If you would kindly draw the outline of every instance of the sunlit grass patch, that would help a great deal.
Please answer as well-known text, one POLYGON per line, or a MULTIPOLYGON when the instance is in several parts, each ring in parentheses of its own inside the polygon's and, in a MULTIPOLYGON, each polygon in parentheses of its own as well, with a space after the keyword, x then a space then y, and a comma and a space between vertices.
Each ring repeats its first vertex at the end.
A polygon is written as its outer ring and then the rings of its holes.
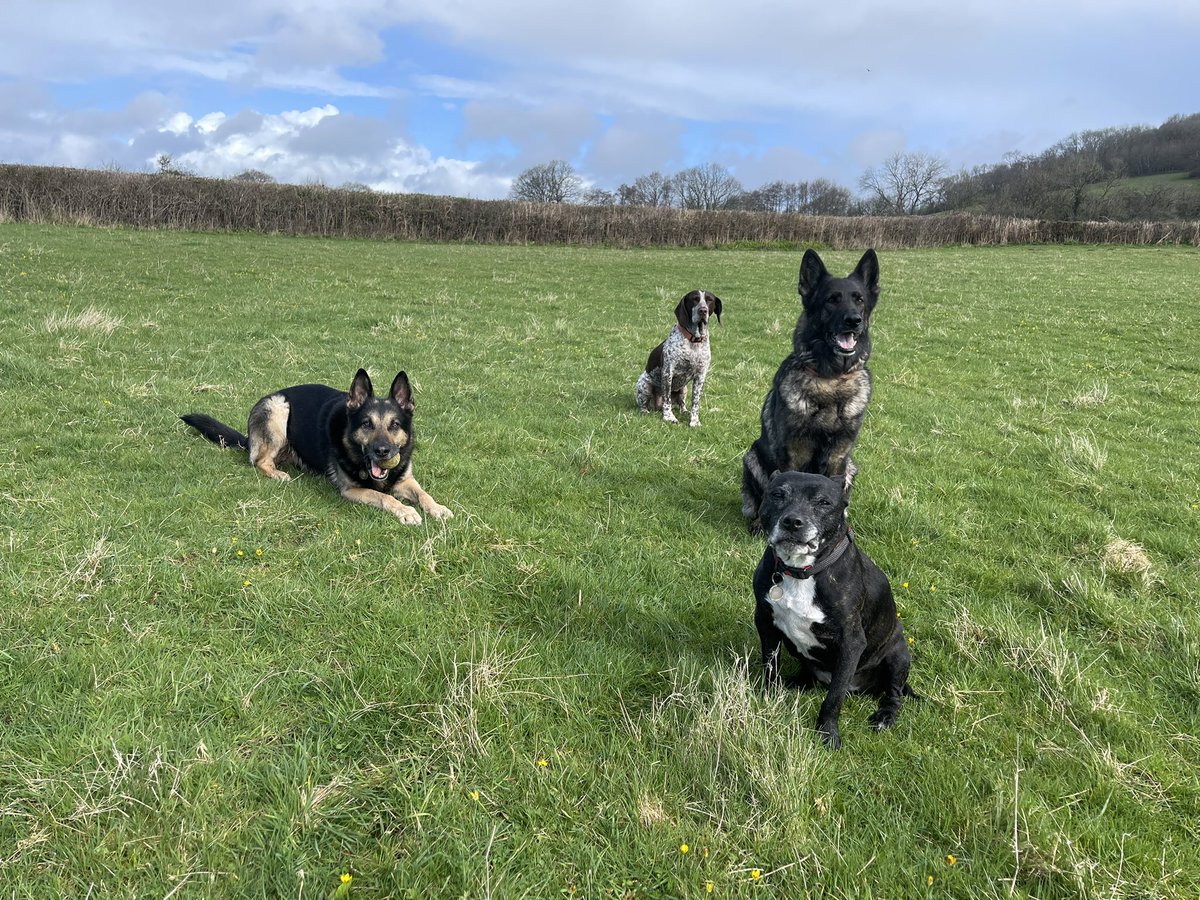
POLYGON ((89 306, 77 312, 67 311, 56 311, 46 315, 42 329, 49 334, 60 334, 66 332, 93 332, 110 335, 122 325, 122 319, 94 306, 89 306))

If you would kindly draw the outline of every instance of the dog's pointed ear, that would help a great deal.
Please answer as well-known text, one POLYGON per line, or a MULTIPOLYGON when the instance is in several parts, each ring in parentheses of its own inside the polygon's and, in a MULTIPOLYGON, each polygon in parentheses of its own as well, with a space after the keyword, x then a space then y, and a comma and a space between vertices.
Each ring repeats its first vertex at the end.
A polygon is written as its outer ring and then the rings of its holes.
POLYGON ((390 395, 395 402, 404 409, 410 412, 414 410, 414 404, 412 398, 412 391, 410 383, 405 372, 401 370, 396 376, 391 386, 390 395))
POLYGON ((715 316, 720 324, 723 307, 722 300, 714 294, 709 293, 708 297, 711 297, 713 302, 712 306, 715 316))
POLYGON ((347 408, 351 411, 355 411, 361 408, 365 402, 373 396, 373 388, 369 377, 366 371, 360 368, 357 372, 352 383, 347 399, 347 408))
POLYGON ((687 310, 686 295, 678 303, 674 311, 676 319, 681 329, 691 332, 692 324, 688 315, 687 310))
POLYGON ((815 250, 810 248, 805 251, 800 267, 798 282, 798 293, 806 303, 819 282, 828 276, 828 271, 820 257, 815 250))
POLYGON ((851 276, 860 279, 865 285, 872 300, 877 300, 880 292, 880 272, 878 258, 873 248, 866 251, 851 276))

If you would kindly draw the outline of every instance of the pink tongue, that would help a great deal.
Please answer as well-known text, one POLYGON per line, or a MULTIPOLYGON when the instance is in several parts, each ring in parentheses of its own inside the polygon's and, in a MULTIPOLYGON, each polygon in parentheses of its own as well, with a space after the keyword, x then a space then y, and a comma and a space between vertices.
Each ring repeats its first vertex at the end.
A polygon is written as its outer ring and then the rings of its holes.
POLYGON ((837 342, 842 349, 849 351, 855 348, 857 341, 856 337, 850 333, 837 336, 837 342))
POLYGON ((379 479, 383 477, 384 473, 381 467, 380 467, 374 462, 370 462, 370 472, 373 478, 379 479))

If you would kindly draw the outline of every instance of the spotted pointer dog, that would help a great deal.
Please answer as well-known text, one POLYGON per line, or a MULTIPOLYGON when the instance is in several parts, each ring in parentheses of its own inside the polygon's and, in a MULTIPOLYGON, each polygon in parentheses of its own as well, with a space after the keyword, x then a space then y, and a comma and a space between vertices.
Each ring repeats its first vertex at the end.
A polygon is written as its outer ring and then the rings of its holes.
POLYGON ((723 306, 722 300, 710 292, 695 289, 684 296, 675 308, 676 322, 666 340, 651 351, 644 370, 636 384, 636 400, 638 409, 643 414, 661 410, 664 422, 677 423, 673 408, 677 404, 681 411, 688 411, 684 396, 688 383, 692 384, 689 426, 699 426, 700 402, 711 360, 708 323, 711 314, 720 322, 723 306))

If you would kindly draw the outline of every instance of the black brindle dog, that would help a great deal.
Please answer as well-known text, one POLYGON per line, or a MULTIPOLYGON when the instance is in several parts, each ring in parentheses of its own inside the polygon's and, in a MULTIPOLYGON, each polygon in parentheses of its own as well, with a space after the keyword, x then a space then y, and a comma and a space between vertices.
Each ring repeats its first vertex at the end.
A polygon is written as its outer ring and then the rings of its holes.
POLYGON ((760 511, 768 546, 754 574, 755 621, 761 644, 765 684, 770 688, 781 684, 779 652, 782 644, 799 660, 801 676, 792 683, 803 688, 818 682, 829 687, 817 719, 817 729, 828 746, 840 748, 838 721, 846 694, 859 691, 880 696, 879 707, 869 720, 875 730, 887 729, 896 721, 904 696, 915 696, 907 684, 911 658, 887 577, 854 542, 846 518, 847 499, 839 484, 823 476, 795 472, 778 474, 769 481, 760 511))
POLYGON ((780 364, 761 410, 761 434, 743 458, 743 512, 752 530, 759 530, 759 508, 767 482, 775 471, 800 471, 824 475, 840 482, 848 497, 856 469, 850 457, 871 395, 871 376, 866 366, 871 350, 869 323, 880 294, 878 260, 874 250, 868 250, 848 278, 832 278, 817 253, 809 248, 802 259, 798 283, 803 309, 793 334, 793 352, 780 364))
POLYGON ((437 519, 451 519, 452 511, 436 502, 413 477, 411 460, 414 447, 412 390, 405 372, 398 372, 386 397, 375 397, 367 372, 359 368, 348 393, 322 384, 305 384, 279 390, 259 400, 249 413, 248 436, 204 414, 183 415, 182 420, 216 443, 249 451, 250 462, 266 476, 285 481, 291 477, 276 466, 292 464, 329 479, 346 499, 382 508, 408 524, 420 524, 422 515, 400 499, 418 504, 427 514, 437 519))

